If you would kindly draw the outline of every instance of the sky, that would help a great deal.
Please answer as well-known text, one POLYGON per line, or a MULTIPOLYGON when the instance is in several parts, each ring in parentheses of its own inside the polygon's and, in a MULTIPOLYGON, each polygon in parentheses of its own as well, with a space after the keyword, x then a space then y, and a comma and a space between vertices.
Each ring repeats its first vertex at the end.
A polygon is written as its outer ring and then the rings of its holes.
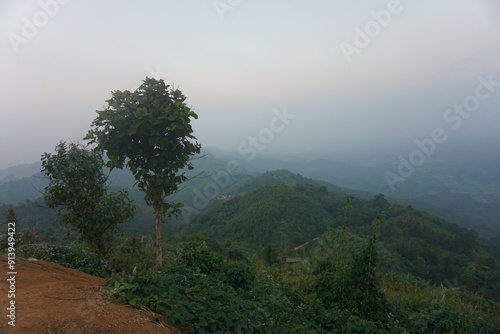
POLYGON ((436 145, 454 144, 472 149, 486 142, 494 145, 500 138, 500 4, 493 0, 388 0, 327 1, 201 0, 100 1, 90 0, 1 0, 0 6, 0 168, 38 161, 44 152, 52 152, 58 141, 81 142, 98 110, 104 108, 113 90, 135 90, 146 76, 161 79, 182 91, 200 118, 193 123, 195 135, 203 147, 220 147, 250 158, 254 154, 273 154, 279 152, 294 155, 334 157, 349 154, 406 154, 416 145, 414 141, 436 140, 436 145), (449 140, 443 144, 431 134, 439 128, 449 140), (453 111, 453 106, 468 104, 469 111, 453 111))

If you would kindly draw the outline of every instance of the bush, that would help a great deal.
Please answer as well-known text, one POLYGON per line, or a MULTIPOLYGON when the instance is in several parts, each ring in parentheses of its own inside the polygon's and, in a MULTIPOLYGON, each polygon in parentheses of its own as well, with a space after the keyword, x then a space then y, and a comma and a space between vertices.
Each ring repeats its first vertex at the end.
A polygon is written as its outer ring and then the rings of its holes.
POLYGON ((409 274, 403 275, 392 272, 385 275, 383 282, 384 288, 391 296, 391 302, 398 311, 399 325, 404 327, 410 333, 496 333, 496 329, 500 324, 498 317, 500 306, 494 302, 487 300, 476 294, 454 288, 447 288, 443 286, 437 286, 409 274))
MULTIPOLYGON (((137 307, 146 307, 162 315, 163 319, 173 325, 181 326, 185 333, 261 333, 284 334, 373 333, 494 333, 495 323, 451 306, 449 302, 432 295, 426 302, 422 303, 404 290, 423 291, 423 294, 434 293, 434 288, 410 277, 388 276, 384 277, 385 288, 391 282, 390 293, 397 293, 400 289, 406 292, 395 301, 405 300, 406 305, 398 304, 394 308, 380 288, 378 279, 374 272, 376 261, 375 241, 373 237, 367 241, 364 249, 357 250, 348 258, 345 279, 341 280, 335 272, 327 271, 315 276, 315 293, 309 294, 313 290, 280 285, 273 278, 256 280, 253 267, 247 262, 229 260, 220 247, 198 239, 190 241, 178 250, 176 259, 171 267, 164 267, 161 271, 137 270, 131 274, 118 274, 108 279, 106 290, 111 297, 137 307)), ((289 266, 273 266, 273 270, 288 273, 289 266)), ((480 313, 492 319, 491 305, 483 305, 489 310, 480 313)), ((453 290, 443 288, 448 293, 453 290)))
POLYGON ((229 285, 210 275, 202 274, 190 268, 175 266, 160 272, 151 271, 139 272, 135 275, 123 275, 115 276, 107 282, 109 287, 105 289, 111 297, 134 306, 142 305, 164 315, 166 321, 171 324, 183 325, 188 333, 214 333, 218 331, 222 333, 243 333, 262 332, 266 321, 266 312, 240 290, 236 290, 229 285))
POLYGON ((177 262, 180 264, 204 274, 212 274, 219 270, 222 264, 222 260, 220 255, 209 247, 204 240, 192 240, 185 244, 178 252, 177 262))
POLYGON ((325 327, 329 329, 332 323, 339 324, 340 317, 334 312, 324 310, 324 306, 316 297, 314 305, 309 305, 306 297, 298 291, 273 284, 256 284, 254 268, 247 262, 232 260, 224 259, 223 250, 218 249, 218 244, 210 248, 205 240, 190 240, 178 250, 177 258, 173 265, 160 271, 137 270, 132 274, 117 274, 108 280, 106 291, 114 298, 137 307, 143 306, 164 315, 164 319, 169 323, 183 326, 186 332, 197 333, 329 333, 333 331, 322 329, 322 325, 317 323, 316 314, 320 311, 327 323, 325 327))
POLYGON ((440 301, 430 301, 426 306, 417 313, 413 314, 406 319, 405 327, 411 333, 421 333, 425 332, 430 333, 498 333, 498 327, 494 324, 480 317, 470 314, 465 314, 456 310, 455 308, 440 301))
POLYGON ((80 247, 56 246, 42 243, 40 244, 34 244, 24 245, 19 248, 19 255, 26 258, 32 257, 40 260, 44 260, 53 262, 69 268, 75 269, 86 273, 92 275, 104 278, 109 276, 111 272, 108 262, 101 257, 80 247))
POLYGON ((106 257, 114 273, 115 272, 131 272, 135 269, 146 269, 153 268, 154 264, 154 253, 152 249, 145 246, 140 238, 135 236, 130 236, 112 248, 106 257))
POLYGON ((242 262, 232 261, 228 261, 223 265, 222 269, 221 278, 224 283, 228 284, 235 289, 251 290, 255 282, 255 273, 253 268, 250 264, 242 262))
MULTIPOLYGON (((317 294, 328 307, 336 306, 344 308, 354 315, 365 320, 374 321, 384 324, 387 322, 390 310, 390 306, 385 295, 380 286, 377 268, 378 263, 377 240, 379 219, 376 219, 373 225, 372 232, 364 247, 361 250, 351 251, 345 248, 350 244, 345 243, 341 245, 333 245, 338 248, 341 247, 340 256, 328 265, 321 263, 322 268, 328 268, 326 272, 315 279, 314 287, 317 294)), ((340 238, 345 240, 345 231, 340 231, 340 238)))

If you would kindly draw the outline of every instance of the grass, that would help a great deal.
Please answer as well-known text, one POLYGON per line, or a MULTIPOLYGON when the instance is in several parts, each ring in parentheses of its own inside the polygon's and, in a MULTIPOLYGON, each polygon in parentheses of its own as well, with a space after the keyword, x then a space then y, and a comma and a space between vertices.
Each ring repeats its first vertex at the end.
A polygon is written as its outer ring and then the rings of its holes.
POLYGON ((399 310, 407 314, 421 313, 431 309, 433 305, 439 305, 453 309, 462 314, 479 319, 483 319, 493 322, 500 327, 500 305, 486 299, 474 293, 461 290, 460 289, 434 285, 428 281, 421 280, 410 275, 403 275, 391 273, 384 276, 382 280, 382 286, 391 303, 399 310))

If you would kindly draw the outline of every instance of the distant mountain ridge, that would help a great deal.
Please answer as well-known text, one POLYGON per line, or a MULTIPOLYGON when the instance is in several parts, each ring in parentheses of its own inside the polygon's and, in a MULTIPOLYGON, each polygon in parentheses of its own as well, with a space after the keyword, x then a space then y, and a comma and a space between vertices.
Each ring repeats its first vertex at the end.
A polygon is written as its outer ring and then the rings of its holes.
MULTIPOLYGON (((195 168, 188 176, 193 177, 202 172, 200 176, 181 185, 179 192, 172 199, 186 204, 185 212, 191 211, 185 218, 192 218, 215 202, 219 196, 234 194, 234 186, 253 176, 272 170, 286 169, 312 179, 330 188, 335 187, 368 199, 375 194, 382 193, 391 201, 410 205, 456 223, 476 229, 485 235, 500 235, 500 168, 490 161, 482 166, 479 161, 461 164, 452 162, 453 157, 443 161, 431 162, 420 168, 394 192, 389 191, 384 179, 381 165, 369 167, 324 159, 309 160, 297 158, 274 159, 270 158, 257 158, 249 163, 238 154, 212 149, 221 159, 207 150, 205 158, 193 161, 195 168), (240 174, 232 177, 228 185, 219 186, 214 178, 226 172, 228 160, 236 162, 241 169, 240 174)), ((0 203, 13 205, 40 197, 47 181, 41 174, 32 175, 40 171, 40 162, 12 167, 0 172, 0 203)), ((111 189, 131 189, 136 181, 128 170, 115 170, 110 175, 109 181, 111 189)), ((130 190, 135 200, 141 201, 143 195, 136 190, 130 190)))
POLYGON ((0 170, 0 184, 15 181, 24 178, 32 176, 40 172, 41 168, 41 162, 35 162, 35 163, 13 166, 3 170, 0 170))

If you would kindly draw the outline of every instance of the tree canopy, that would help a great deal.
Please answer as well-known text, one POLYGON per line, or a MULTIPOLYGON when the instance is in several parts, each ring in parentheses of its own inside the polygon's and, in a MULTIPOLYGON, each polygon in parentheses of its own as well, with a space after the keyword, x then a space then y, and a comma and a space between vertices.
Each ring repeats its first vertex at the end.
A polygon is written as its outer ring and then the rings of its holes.
POLYGON ((103 255, 111 246, 111 240, 118 225, 125 222, 131 218, 135 210, 135 205, 128 198, 128 194, 124 191, 108 193, 106 186, 107 178, 103 171, 104 163, 100 154, 88 150, 78 145, 61 142, 56 146, 56 154, 46 153, 42 156, 42 170, 49 180, 49 185, 45 188, 44 199, 49 207, 58 208, 61 221, 70 225, 80 232, 83 239, 93 248, 103 255))
POLYGON ((96 150, 105 153, 109 159, 107 166, 111 168, 129 168, 137 181, 137 185, 145 194, 146 203, 155 209, 156 223, 156 257, 157 267, 161 266, 161 226, 163 214, 179 215, 181 204, 168 202, 167 197, 177 191, 179 184, 187 180, 183 168, 192 169, 191 158, 199 152, 201 147, 192 133, 191 119, 197 119, 197 115, 185 102, 186 98, 180 90, 171 88, 164 81, 146 77, 141 86, 133 92, 127 91, 113 91, 111 99, 107 100, 108 105, 105 109, 97 111, 98 117, 92 122, 92 128, 86 137, 91 143, 96 144, 96 150))

